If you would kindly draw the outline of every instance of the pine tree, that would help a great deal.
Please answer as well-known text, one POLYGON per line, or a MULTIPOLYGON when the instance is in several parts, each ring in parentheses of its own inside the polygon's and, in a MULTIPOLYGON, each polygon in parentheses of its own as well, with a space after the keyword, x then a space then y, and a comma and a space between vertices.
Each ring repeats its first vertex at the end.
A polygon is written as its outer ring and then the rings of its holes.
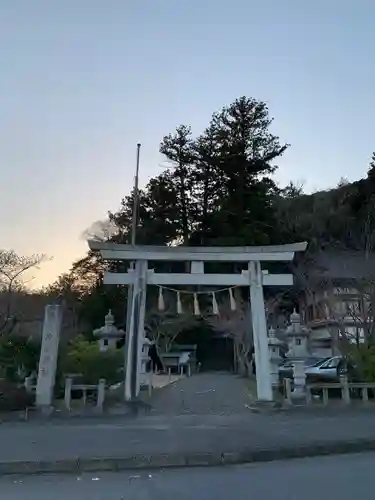
POLYGON ((196 213, 194 203, 194 185, 191 173, 192 165, 194 161, 194 143, 190 127, 181 124, 176 130, 174 134, 170 134, 164 137, 160 145, 160 151, 165 157, 168 162, 170 170, 169 181, 175 193, 175 203, 173 207, 174 213, 178 212, 181 227, 179 233, 182 243, 188 245, 193 223, 196 217, 196 213))
POLYGON ((266 104, 251 98, 241 97, 220 112, 213 115, 211 126, 215 131, 217 145, 216 149, 218 156, 217 175, 221 178, 222 186, 220 197, 220 205, 216 225, 222 233, 217 235, 217 242, 223 244, 265 244, 272 241, 275 230, 273 203, 273 198, 277 191, 276 185, 270 176, 277 168, 273 161, 285 152, 288 144, 281 146, 278 137, 270 133, 269 128, 272 122, 266 104))

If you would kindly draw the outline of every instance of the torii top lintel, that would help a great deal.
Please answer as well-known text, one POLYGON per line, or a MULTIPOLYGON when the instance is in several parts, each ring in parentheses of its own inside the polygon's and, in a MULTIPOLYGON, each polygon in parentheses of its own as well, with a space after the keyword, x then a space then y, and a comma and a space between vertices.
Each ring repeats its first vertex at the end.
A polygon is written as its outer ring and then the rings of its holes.
POLYGON ((295 252, 302 252, 306 250, 307 246, 307 242, 303 242, 283 245, 267 246, 237 247, 206 247, 162 246, 142 245, 136 246, 89 240, 88 243, 90 250, 96 251, 100 251, 104 260, 127 260, 132 261, 136 260, 159 261, 194 261, 209 262, 207 261, 234 262, 265 261, 289 261, 293 260, 295 252))

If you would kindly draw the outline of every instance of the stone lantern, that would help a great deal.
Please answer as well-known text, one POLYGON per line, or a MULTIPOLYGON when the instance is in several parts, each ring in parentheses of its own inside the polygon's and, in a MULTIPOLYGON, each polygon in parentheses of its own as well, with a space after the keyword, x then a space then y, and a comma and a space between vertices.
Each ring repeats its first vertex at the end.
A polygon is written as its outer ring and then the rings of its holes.
POLYGON ((270 365, 271 381, 273 386, 277 386, 279 381, 279 375, 278 370, 281 360, 280 349, 283 344, 281 340, 277 338, 275 329, 271 327, 268 334, 268 341, 269 353, 270 365))
POLYGON ((109 348, 116 348, 117 342, 120 339, 124 336, 124 331, 114 326, 114 317, 112 313, 110 309, 108 313, 105 317, 105 324, 101 328, 94 330, 93 335, 98 338, 100 351, 104 352, 109 348))
POLYGON ((292 394, 293 399, 305 398, 306 389, 305 361, 309 356, 308 342, 309 338, 309 330, 305 326, 301 325, 301 316, 294 310, 290 318, 290 323, 285 332, 287 339, 289 349, 286 356, 289 360, 293 362, 293 370, 294 388, 292 394))
POLYGON ((301 324, 301 318, 299 314, 294 310, 290 317, 290 325, 286 328, 285 333, 287 340, 289 350, 286 355, 288 359, 293 360, 303 360, 309 357, 308 340, 309 342, 309 329, 302 325, 301 324))

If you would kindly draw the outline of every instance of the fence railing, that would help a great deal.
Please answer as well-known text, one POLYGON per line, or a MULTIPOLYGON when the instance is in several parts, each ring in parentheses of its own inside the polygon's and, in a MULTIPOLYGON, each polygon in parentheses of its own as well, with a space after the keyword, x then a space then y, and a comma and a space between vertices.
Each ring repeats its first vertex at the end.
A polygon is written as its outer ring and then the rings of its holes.
POLYGON ((99 413, 103 412, 105 399, 106 383, 106 379, 100 379, 97 384, 81 384, 83 383, 74 384, 73 381, 74 380, 72 376, 67 376, 65 379, 64 401, 64 405, 68 412, 72 410, 72 391, 78 391, 82 392, 82 399, 83 407, 87 407, 88 397, 88 392, 92 392, 96 394, 96 408, 99 413))
MULTIPOLYGON (((322 404, 325 406, 329 404, 329 391, 335 390, 340 395, 342 402, 346 405, 350 405, 355 394, 357 401, 359 393, 363 403, 368 403, 369 399, 369 390, 373 390, 375 393, 375 383, 368 383, 364 382, 354 383, 348 381, 346 377, 341 377, 340 383, 311 383, 306 385, 305 392, 305 398, 306 404, 312 404, 314 397, 314 393, 321 393, 322 404)), ((292 379, 284 379, 285 389, 285 399, 287 403, 292 404, 294 399, 292 388, 292 379)))
POLYGON ((186 374, 189 378, 192 372, 192 367, 195 365, 196 361, 195 359, 191 357, 191 353, 186 351, 171 351, 167 353, 161 353, 160 356, 162 362, 164 366, 167 370, 169 375, 171 375, 173 369, 177 370, 180 375, 186 374))

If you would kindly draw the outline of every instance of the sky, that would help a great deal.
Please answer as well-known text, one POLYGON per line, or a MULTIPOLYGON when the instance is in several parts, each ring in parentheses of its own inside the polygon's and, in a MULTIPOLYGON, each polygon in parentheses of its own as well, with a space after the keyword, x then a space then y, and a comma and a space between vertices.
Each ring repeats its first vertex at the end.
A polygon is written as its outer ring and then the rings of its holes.
POLYGON ((1 248, 14 250, 21 254, 44 253, 53 258, 35 275, 34 286, 50 283, 88 250, 82 234, 93 222, 104 218, 109 210, 116 210, 133 185, 137 142, 141 142, 140 185, 163 170, 163 159, 158 151, 160 140, 182 123, 191 125, 194 133, 199 134, 206 126, 213 112, 243 95, 267 102, 273 121, 272 131, 291 146, 279 164, 277 180, 285 185, 291 180, 304 182, 306 191, 334 187, 343 176, 352 181, 365 176, 371 155, 375 148, 373 121, 375 105, 375 29, 375 2, 371 0, 190 0, 186 2, 169 0, 0 0, 0 163, 1 183, 0 212, 1 248))

